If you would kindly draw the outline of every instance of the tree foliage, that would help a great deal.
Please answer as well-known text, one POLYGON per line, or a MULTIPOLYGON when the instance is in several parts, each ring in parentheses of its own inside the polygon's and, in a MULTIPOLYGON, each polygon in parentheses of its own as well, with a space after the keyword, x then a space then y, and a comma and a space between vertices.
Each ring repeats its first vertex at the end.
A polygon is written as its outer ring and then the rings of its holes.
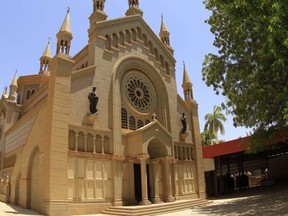
POLYGON ((204 59, 202 72, 203 78, 208 86, 213 86, 217 94, 222 93, 227 99, 225 106, 234 116, 234 126, 244 126, 258 130, 266 130, 286 126, 288 118, 288 110, 287 106, 288 102, 288 7, 287 0, 233 0, 204 0, 205 7, 213 13, 207 21, 211 27, 211 31, 215 36, 214 44, 218 49, 218 54, 208 54, 204 59))
POLYGON ((221 112, 222 110, 220 106, 214 106, 213 111, 213 113, 207 113, 204 118, 205 118, 206 122, 204 128, 204 132, 207 131, 208 131, 209 134, 212 141, 217 143, 218 141, 218 132, 220 132, 222 134, 226 133, 225 132, 224 125, 223 127, 222 121, 226 121, 226 118, 222 112, 221 112))

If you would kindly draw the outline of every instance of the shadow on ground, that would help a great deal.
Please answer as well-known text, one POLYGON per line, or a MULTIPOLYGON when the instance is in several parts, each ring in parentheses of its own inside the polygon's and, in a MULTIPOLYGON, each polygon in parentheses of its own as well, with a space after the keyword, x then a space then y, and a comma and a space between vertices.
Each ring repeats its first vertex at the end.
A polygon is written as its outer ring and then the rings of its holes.
POLYGON ((210 205, 200 207, 193 210, 195 213, 199 213, 203 215, 241 215, 263 215, 267 216, 271 215, 276 216, 284 215, 288 215, 288 185, 287 183, 281 184, 270 186, 255 188, 248 189, 239 193, 233 193, 228 196, 224 196, 217 199, 214 199, 212 204, 210 205))
POLYGON ((11 215, 32 215, 43 216, 40 213, 29 209, 24 209, 18 206, 10 204, 7 204, 7 206, 8 206, 12 209, 10 210, 6 210, 5 213, 11 215))

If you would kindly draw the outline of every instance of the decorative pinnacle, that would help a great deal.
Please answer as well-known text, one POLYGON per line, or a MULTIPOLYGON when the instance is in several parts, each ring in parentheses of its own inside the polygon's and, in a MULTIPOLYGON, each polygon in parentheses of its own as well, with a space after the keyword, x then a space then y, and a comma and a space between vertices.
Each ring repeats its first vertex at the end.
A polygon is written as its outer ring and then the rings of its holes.
POLYGON ((67 9, 67 13, 70 13, 70 9, 71 9, 68 5, 67 9))

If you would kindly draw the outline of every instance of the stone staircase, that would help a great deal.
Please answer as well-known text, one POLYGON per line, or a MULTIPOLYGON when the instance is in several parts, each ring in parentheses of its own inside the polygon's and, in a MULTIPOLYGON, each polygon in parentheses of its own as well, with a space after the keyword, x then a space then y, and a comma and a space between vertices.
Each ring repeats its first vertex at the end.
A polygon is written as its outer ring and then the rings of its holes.
POLYGON ((190 199, 188 200, 182 200, 173 202, 157 204, 138 206, 128 206, 110 207, 103 212, 102 213, 104 214, 118 216, 147 216, 158 215, 166 213, 178 211, 187 209, 192 208, 198 206, 205 205, 212 202, 204 199, 190 199))

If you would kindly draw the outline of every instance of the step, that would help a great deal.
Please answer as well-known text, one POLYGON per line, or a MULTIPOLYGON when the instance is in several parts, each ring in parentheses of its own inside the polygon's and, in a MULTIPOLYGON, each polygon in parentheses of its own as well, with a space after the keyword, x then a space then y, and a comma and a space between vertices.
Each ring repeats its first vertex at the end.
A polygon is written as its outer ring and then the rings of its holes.
POLYGON ((194 199, 190 200, 182 200, 169 203, 154 204, 150 205, 138 206, 128 206, 114 207, 110 207, 103 212, 103 214, 115 215, 120 216, 138 216, 153 215, 157 215, 169 212, 173 212, 177 211, 191 208, 202 205, 205 205, 211 202, 211 201, 206 200, 202 199, 194 199))

